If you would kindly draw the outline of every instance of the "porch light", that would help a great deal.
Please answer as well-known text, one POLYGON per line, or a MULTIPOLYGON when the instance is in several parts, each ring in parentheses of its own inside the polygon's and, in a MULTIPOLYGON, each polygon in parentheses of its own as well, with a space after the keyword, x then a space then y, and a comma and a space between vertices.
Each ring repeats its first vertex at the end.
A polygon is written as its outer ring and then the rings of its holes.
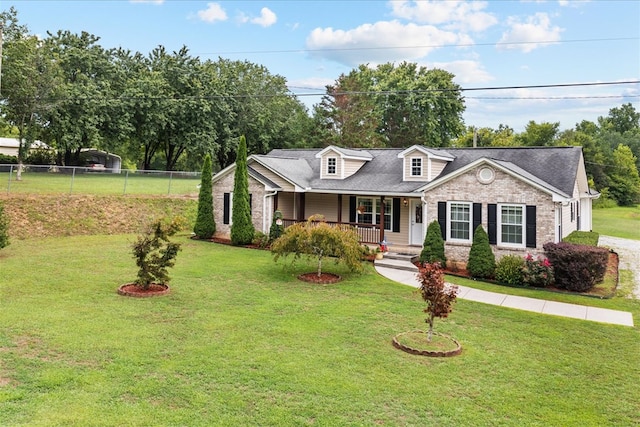
POLYGON ((404 197, 402 202, 404 207, 407 207, 408 205, 408 201, 406 197, 404 197))

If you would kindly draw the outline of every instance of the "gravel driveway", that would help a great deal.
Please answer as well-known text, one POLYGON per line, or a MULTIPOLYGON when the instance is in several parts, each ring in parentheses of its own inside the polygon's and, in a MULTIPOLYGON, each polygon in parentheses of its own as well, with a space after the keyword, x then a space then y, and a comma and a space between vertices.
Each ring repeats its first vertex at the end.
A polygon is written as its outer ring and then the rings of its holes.
POLYGON ((620 238, 607 236, 600 236, 599 241, 599 246, 605 246, 610 248, 619 254, 619 268, 622 270, 629 270, 633 272, 635 286, 633 293, 634 297, 640 299, 640 241, 620 238))

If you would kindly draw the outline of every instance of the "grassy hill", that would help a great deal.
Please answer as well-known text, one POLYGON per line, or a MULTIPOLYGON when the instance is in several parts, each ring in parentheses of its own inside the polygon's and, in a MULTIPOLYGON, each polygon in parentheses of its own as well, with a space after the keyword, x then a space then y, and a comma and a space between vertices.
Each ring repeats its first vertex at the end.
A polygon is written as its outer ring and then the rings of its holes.
POLYGON ((194 223, 197 210, 197 199, 190 197, 179 197, 128 195, 124 196, 102 195, 39 195, 5 195, 0 197, 0 202, 4 203, 4 210, 9 219, 9 234, 11 239, 24 239, 63 236, 84 235, 108 235, 128 233, 138 233, 144 225, 156 218, 167 216, 184 216, 190 225, 194 223))

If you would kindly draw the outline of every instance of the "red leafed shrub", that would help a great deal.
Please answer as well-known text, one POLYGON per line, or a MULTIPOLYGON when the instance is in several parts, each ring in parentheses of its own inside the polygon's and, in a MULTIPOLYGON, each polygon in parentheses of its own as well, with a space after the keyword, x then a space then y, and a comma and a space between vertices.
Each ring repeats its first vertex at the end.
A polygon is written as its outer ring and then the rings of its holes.
POLYGON ((606 248, 586 246, 562 242, 560 243, 548 243, 543 246, 547 256, 553 267, 556 286, 571 291, 582 292, 590 290, 595 284, 602 281, 606 272, 608 257, 608 251, 606 248))
POLYGON ((427 306, 423 311, 428 314, 425 322, 429 324, 428 341, 431 341, 433 330, 434 317, 446 318, 452 310, 452 305, 456 299, 458 288, 457 286, 449 285, 445 284, 443 269, 439 263, 424 263, 418 274, 418 278, 420 285, 419 291, 427 306))

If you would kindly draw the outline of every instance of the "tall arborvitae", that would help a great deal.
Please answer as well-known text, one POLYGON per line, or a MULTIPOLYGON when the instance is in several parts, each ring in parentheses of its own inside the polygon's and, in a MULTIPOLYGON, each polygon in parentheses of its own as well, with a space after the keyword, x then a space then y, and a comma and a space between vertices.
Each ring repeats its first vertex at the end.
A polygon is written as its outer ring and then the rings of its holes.
POLYGON ((216 228, 213 211, 212 180, 212 166, 211 157, 208 153, 204 160, 202 171, 201 183, 199 192, 197 217, 194 228, 195 237, 202 239, 209 239, 214 235, 216 228))
POLYGON ((237 245, 245 245, 251 243, 255 232, 252 221, 248 182, 247 155, 247 145, 244 135, 240 137, 237 153, 234 181, 234 188, 232 204, 232 215, 231 238, 232 244, 237 245))

